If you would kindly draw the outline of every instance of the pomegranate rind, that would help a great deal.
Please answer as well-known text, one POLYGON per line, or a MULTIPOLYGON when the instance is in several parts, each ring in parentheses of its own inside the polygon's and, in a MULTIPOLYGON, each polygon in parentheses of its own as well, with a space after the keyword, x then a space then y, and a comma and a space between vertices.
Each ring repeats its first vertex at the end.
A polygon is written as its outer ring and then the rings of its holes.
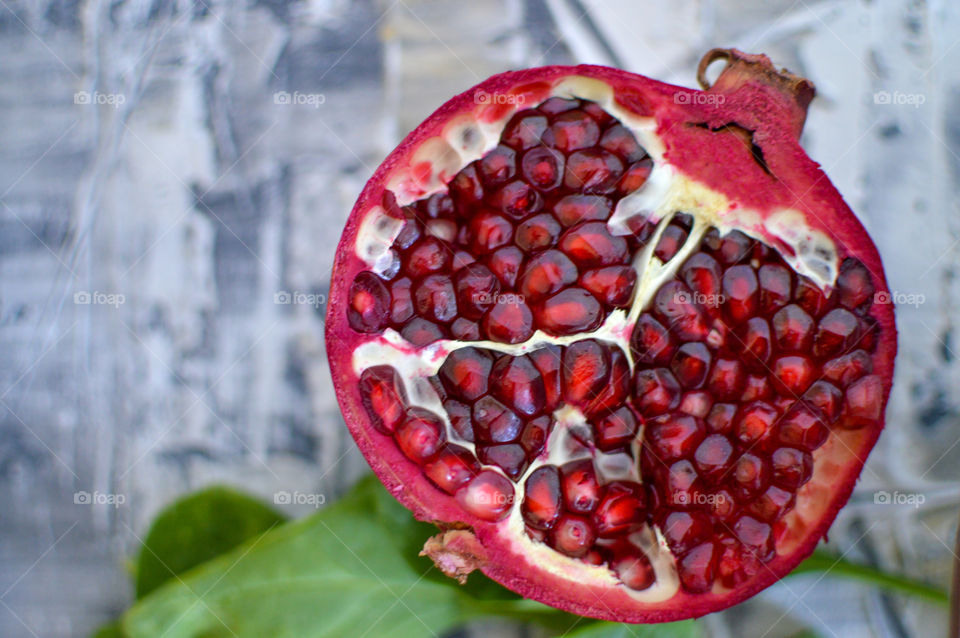
MULTIPOLYGON (((623 71, 595 65, 545 67, 496 75, 448 101, 406 137, 375 171, 351 212, 336 253, 326 321, 326 346, 333 382, 346 424, 371 468, 393 496, 420 520, 433 522, 444 528, 470 529, 487 557, 476 563, 485 574, 523 596, 574 613, 618 622, 655 623, 702 616, 745 600, 784 577, 812 552, 848 499, 883 425, 832 435, 827 445, 815 452, 814 479, 799 491, 797 500, 818 501, 815 508, 788 515, 786 526, 797 525, 777 540, 778 556, 761 567, 759 573, 734 589, 692 594, 679 590, 669 599, 657 602, 641 602, 624 587, 576 582, 562 577, 548 565, 533 563, 502 530, 505 522, 491 523, 469 515, 452 498, 429 483, 422 471, 376 430, 363 407, 352 362, 353 351, 371 336, 355 333, 346 322, 346 306, 350 284, 368 265, 356 255, 358 233, 365 214, 380 204, 387 186, 399 172, 411 173, 416 152, 439 137, 451 121, 464 116, 480 122, 503 122, 520 105, 486 103, 478 95, 524 95, 522 104, 533 105, 554 94, 554 88, 573 78, 585 78, 611 86, 618 105, 637 116, 655 118, 658 135, 665 145, 664 157, 678 172, 728 198, 732 208, 750 209, 763 219, 786 208, 803 212, 807 224, 833 240, 839 261, 846 257, 857 257, 871 273, 877 298, 890 299, 880 257, 862 225, 816 163, 808 158, 796 140, 796 103, 761 81, 744 83, 718 100, 715 93, 670 85, 623 71), (762 148, 766 171, 757 163, 736 135, 716 135, 708 131, 732 122, 753 131, 753 140, 762 148)), ((896 349, 896 332, 892 303, 873 303, 869 313, 880 326, 879 342, 873 357, 874 373, 882 379, 884 410, 891 387, 896 349)))

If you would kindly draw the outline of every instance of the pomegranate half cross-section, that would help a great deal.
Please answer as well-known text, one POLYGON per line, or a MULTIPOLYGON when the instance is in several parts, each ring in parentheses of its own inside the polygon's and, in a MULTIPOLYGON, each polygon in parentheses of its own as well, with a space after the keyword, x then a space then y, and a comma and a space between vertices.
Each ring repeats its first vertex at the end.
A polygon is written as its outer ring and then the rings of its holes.
POLYGON ((381 481, 417 517, 441 528, 424 549, 446 573, 462 579, 475 568, 522 595, 579 614, 624 622, 659 622, 699 616, 740 602, 784 576, 814 549, 847 499, 882 426, 896 348, 894 317, 879 256, 868 235, 821 170, 801 150, 798 139, 814 89, 808 81, 773 67, 767 57, 714 49, 700 63, 702 91, 672 86, 614 69, 592 66, 538 68, 495 76, 444 104, 394 150, 370 179, 352 212, 337 251, 327 318, 327 350, 339 401, 351 434, 381 481), (712 88, 705 81, 706 67, 719 58, 727 64, 712 88))

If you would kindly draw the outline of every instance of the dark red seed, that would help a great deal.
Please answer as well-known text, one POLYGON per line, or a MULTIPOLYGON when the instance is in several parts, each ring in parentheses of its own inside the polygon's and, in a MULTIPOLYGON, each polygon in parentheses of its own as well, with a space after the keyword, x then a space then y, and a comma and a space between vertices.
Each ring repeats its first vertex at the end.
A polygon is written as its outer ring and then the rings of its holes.
POLYGON ((809 453, 793 448, 784 447, 776 450, 772 456, 772 473, 773 483, 789 491, 795 491, 811 479, 813 468, 813 459, 809 453))
POLYGON ((577 194, 564 197, 557 201, 553 208, 553 214, 563 227, 571 227, 577 224, 588 221, 605 221, 610 215, 612 211, 612 203, 610 199, 599 195, 577 194))
POLYGON ((588 459, 566 464, 561 470, 561 484, 566 510, 580 514, 588 514, 594 511, 600 499, 600 489, 592 461, 588 459))
POLYGON ((639 369, 636 375, 635 394, 636 404, 643 416, 648 417, 656 416, 677 408, 681 399, 681 387, 669 369, 662 368, 654 369, 639 369))
POLYGON ((480 472, 479 465, 471 453, 467 450, 458 446, 448 445, 442 448, 435 458, 424 465, 424 475, 436 486, 449 494, 453 494, 480 472))
POLYGON ((444 409, 450 421, 452 429, 461 440, 468 442, 474 442, 474 435, 471 414, 471 407, 461 402, 454 399, 447 399, 443 401, 444 409))
POLYGON ((813 351, 815 356, 823 358, 830 357, 844 352, 857 342, 858 332, 860 322, 854 314, 843 308, 836 308, 826 313, 820 320, 814 341, 813 351))
POLYGON ((815 318, 820 316, 827 307, 827 300, 821 289, 811 280, 805 277, 800 276, 797 281, 796 288, 794 292, 794 301, 810 315, 815 318))
POLYGON ((671 369, 676 379, 686 388, 697 389, 703 386, 711 366, 711 356, 707 348, 703 343, 691 342, 682 345, 677 350, 671 363, 671 369))
POLYGON ((846 390, 843 415, 840 422, 843 427, 851 429, 877 425, 881 418, 883 406, 883 387, 881 377, 874 375, 870 375, 861 378, 850 384, 846 390))
POLYGON ((704 438, 705 432, 705 423, 700 419, 686 415, 669 414, 660 416, 648 421, 644 436, 646 444, 661 461, 669 462, 691 455, 704 438))
POLYGON ((857 308, 872 300, 874 295, 874 288, 870 274, 862 262, 854 258, 846 258, 841 264, 836 283, 840 302, 845 307, 851 309, 857 308))
POLYGON ((369 368, 363 371, 360 378, 359 385, 361 398, 375 428, 383 434, 392 434, 405 415, 405 410, 407 398, 402 381, 395 369, 390 366, 383 365, 369 368))
POLYGON ((731 487, 736 495, 742 502, 753 498, 763 491, 769 483, 770 477, 770 469, 768 463, 763 459, 751 453, 744 453, 735 463, 733 467, 731 487))
POLYGON ((522 222, 517 228, 514 241, 521 250, 528 252, 549 248, 555 245, 562 229, 559 223, 554 216, 548 213, 544 213, 534 216, 522 222))
POLYGON ((557 115, 570 110, 579 108, 581 104, 580 100, 574 99, 569 99, 558 97, 552 97, 547 100, 538 106, 538 110, 551 116, 557 115))
POLYGON ((602 414, 623 404, 631 388, 631 375, 628 361, 626 356, 620 347, 609 347, 610 365, 610 374, 602 390, 595 400, 586 406, 585 414, 592 419, 598 414, 602 414))
POLYGON ((509 245, 500 248, 486 258, 486 263, 490 270, 494 273, 504 286, 511 288, 515 286, 524 258, 523 252, 515 246, 509 245))
POLYGON ((656 294, 654 301, 654 310, 657 315, 676 337, 684 341, 702 341, 709 331, 703 313, 699 306, 695 304, 692 292, 680 281, 671 281, 662 286, 656 294))
POLYGON ((471 319, 478 319, 482 317, 484 312, 493 305, 500 289, 500 281, 488 267, 479 263, 474 263, 464 267, 458 272, 456 278, 456 297, 458 306, 462 315, 471 319))
POLYGON ((480 178, 487 187, 495 187, 512 178, 516 172, 516 152, 508 146, 500 145, 486 153, 478 162, 478 171, 480 178))
POLYGON ((754 501, 747 506, 747 511, 754 515, 760 519, 772 523, 792 509, 796 501, 796 497, 794 493, 785 490, 772 484, 769 488, 754 501))
POLYGON ((539 253, 529 260, 524 267, 518 283, 518 289, 528 302, 533 302, 550 295, 577 281, 578 273, 576 266, 562 251, 551 249, 539 253))
POLYGON ((638 485, 624 482, 612 482, 607 485, 603 496, 593 514, 592 519, 598 535, 603 538, 607 538, 634 532, 643 525, 646 514, 646 500, 644 492, 638 485))
POLYGON ((797 402, 794 406, 789 409, 779 424, 779 439, 784 445, 809 452, 813 451, 823 444, 829 433, 819 414, 801 402, 797 402))
POLYGON ((491 443, 506 443, 516 441, 520 434, 523 423, 517 414, 495 398, 488 395, 476 401, 473 406, 472 419, 476 438, 480 441, 491 443))
POLYGON ((502 142, 507 144, 518 150, 524 150, 540 144, 542 135, 546 131, 548 124, 547 118, 532 110, 524 110, 514 115, 505 127, 501 137, 502 142))
POLYGON ((473 162, 462 169, 456 175, 449 183, 449 192, 454 201, 464 206, 470 206, 474 205, 482 200, 484 195, 483 186, 476 167, 477 162, 473 162))
POLYGON ((543 139, 544 143, 566 153, 595 146, 600 138, 600 131, 597 122, 586 113, 578 109, 563 112, 557 116, 544 134, 543 139))
POLYGON ((626 406, 622 406, 604 415, 595 423, 596 437, 596 446, 603 451, 608 451, 629 445, 637 434, 639 423, 633 412, 626 406))
POLYGON ((412 317, 414 312, 411 289, 412 283, 409 277, 403 277, 392 282, 390 286, 390 322, 396 326, 404 323, 412 317))
POLYGON ((419 240, 410 248, 405 257, 404 273, 414 278, 418 278, 431 273, 444 271, 449 267, 452 259, 452 252, 449 246, 436 237, 428 236, 419 240))
POLYGON ((401 336, 415 347, 422 347, 441 339, 445 336, 443 330, 436 324, 428 320, 421 317, 415 317, 407 322, 400 331, 401 336))
POLYGON ((450 331, 453 338, 457 340, 466 341, 475 341, 480 340, 480 327, 478 323, 459 316, 450 325, 450 331))
POLYGON ((753 268, 748 265, 736 265, 727 269, 722 278, 722 290, 724 297, 724 306, 733 321, 739 323, 746 321, 756 313, 759 300, 757 279, 753 268))
POLYGON ((815 369, 813 364, 808 357, 801 355, 790 355, 776 358, 772 366, 772 379, 776 390, 781 394, 791 398, 795 398, 806 391, 814 379, 815 369))
POLYGON ((733 432, 734 418, 738 407, 734 404, 728 403, 716 403, 712 407, 706 419, 708 431, 712 433, 729 434, 733 432))
POLYGON ((775 313, 772 319, 773 332, 776 344, 782 352, 808 352, 813 342, 814 330, 814 321, 811 316, 798 305, 790 304, 775 313))
POLYGON ((622 160, 628 164, 636 162, 646 156, 646 152, 640 146, 631 132, 620 124, 616 124, 605 130, 600 141, 600 146, 606 150, 617 154, 622 160))
POLYGON ((664 365, 671 360, 674 352, 673 338, 667 328, 651 315, 644 313, 640 317, 631 337, 631 351, 638 362, 649 365, 664 365))
POLYGON ((630 165, 626 170, 618 185, 617 191, 622 195, 627 195, 641 188, 647 181, 653 169, 653 162, 651 158, 647 157, 630 165))
POLYGON ((389 318, 390 300, 390 293, 383 281, 373 273, 369 271, 363 271, 357 275, 351 286, 349 294, 349 305, 347 311, 347 318, 350 325, 355 331, 369 334, 382 331, 386 326, 389 318))
POLYGON ((574 343, 564 350, 562 362, 562 388, 564 401, 572 406, 585 407, 594 401, 602 392, 610 376, 610 359, 608 351, 600 342, 593 340, 582 340, 574 343))
POLYGON ((588 520, 579 516, 565 515, 558 520, 551 534, 551 544, 557 551, 572 557, 580 557, 585 556, 596 540, 596 533, 588 520))
POLYGON ((744 406, 736 423, 735 434, 738 440, 748 449, 755 446, 761 449, 766 448, 774 436, 774 427, 779 417, 779 413, 775 407, 763 401, 757 400, 744 406))
POLYGON ((538 326, 546 332, 556 336, 560 336, 587 332, 591 332, 599 327, 603 319, 602 310, 596 298, 583 288, 572 287, 563 290, 546 299, 537 309, 536 316, 538 326))
POLYGON ((655 571, 646 556, 634 550, 626 554, 618 554, 611 562, 611 568, 625 586, 634 590, 641 591, 649 588, 656 580, 655 571))
POLYGON ((509 217, 518 220, 542 210, 544 203, 541 194, 528 184, 519 180, 508 183, 499 189, 491 198, 490 203, 498 208, 509 217))
POLYGON ((759 374, 751 374, 747 375, 744 385, 744 390, 740 400, 745 403, 758 400, 769 400, 773 398, 772 387, 766 374, 761 373, 759 374))
POLYGON ((682 585, 685 590, 692 593, 701 593, 709 591, 713 585, 716 574, 716 563, 720 555, 714 542, 707 542, 696 546, 680 559, 678 567, 678 573, 682 585))
POLYGON ((792 295, 792 275, 789 269, 779 264, 763 264, 758 271, 758 278, 760 289, 760 306, 763 313, 768 315, 778 310, 790 302, 792 295))
POLYGON ((527 452, 529 458, 534 458, 540 455, 544 448, 549 432, 551 421, 550 416, 542 416, 528 422, 524 427, 521 434, 520 443, 527 452))
POLYGON ((567 158, 564 180, 566 188, 589 194, 606 194, 611 193, 615 190, 624 170, 623 163, 616 155, 600 148, 591 148, 574 152, 567 158))
POLYGON ((711 409, 713 402, 713 397, 708 391, 692 391, 684 394, 679 407, 679 411, 698 418, 703 418, 707 417, 711 409))
POLYGON ((765 369, 765 365, 772 353, 772 340, 769 325, 766 320, 760 317, 754 317, 748 320, 741 341, 746 363, 754 368, 765 369))
POLYGON ((670 223, 664 230, 654 250, 654 255, 664 263, 672 259, 677 253, 683 245, 687 238, 688 233, 684 228, 670 223))
POLYGON ((520 477, 528 465, 526 452, 520 444, 511 443, 478 447, 478 457, 481 462, 487 465, 494 465, 500 467, 508 477, 515 480, 520 477))
POLYGON ((736 264, 747 257, 756 241, 739 231, 734 230, 720 238, 717 256, 721 263, 728 265, 736 264))
POLYGON ((416 310, 419 315, 434 321, 445 323, 450 321, 457 316, 457 299, 452 281, 447 275, 434 274, 426 276, 416 287, 414 298, 416 310))
MULTIPOLYGON (((691 256, 683 265, 680 270, 680 275, 692 292, 699 293, 701 304, 710 307, 718 307, 721 301, 721 267, 714 258, 705 252, 698 252, 691 256)), ((668 229, 677 227, 669 225, 668 229)), ((683 238, 687 237, 684 231, 683 238)))
POLYGON ((734 400, 740 397, 744 386, 745 374, 741 362, 737 359, 718 358, 714 363, 707 382, 707 386, 714 399, 721 401, 734 400))
POLYGON ((469 402, 474 401, 488 392, 488 380, 493 363, 493 358, 488 351, 470 347, 455 350, 449 354, 439 370, 438 375, 447 391, 454 397, 469 402))
POLYGON ((511 299, 512 303, 500 302, 494 304, 484 317, 481 324, 483 331, 490 340, 505 343, 518 343, 528 340, 533 333, 533 316, 527 304, 518 299, 511 299))
POLYGON ((844 388, 857 379, 873 372, 873 364, 870 355, 862 350, 854 350, 854 351, 836 358, 823 364, 822 370, 824 378, 844 388))
POLYGON ((704 439, 696 449, 694 456, 694 462, 699 474, 709 481, 714 481, 724 476, 730 468, 734 450, 732 444, 728 438, 720 434, 711 434, 704 439))
POLYGON ((521 508, 521 513, 527 525, 540 530, 548 530, 552 528, 561 515, 562 511, 559 470, 554 466, 543 466, 533 471, 525 482, 524 498, 521 508))
POLYGON ((513 237, 513 227, 509 220, 499 214, 489 211, 485 211, 477 214, 470 220, 469 224, 471 239, 471 247, 476 254, 488 254, 511 241, 513 237))
POLYGON ((545 390, 545 409, 551 413, 558 405, 561 397, 561 376, 560 372, 561 360, 561 347, 554 345, 546 345, 528 354, 543 378, 545 390))
POLYGON ((712 528, 709 518, 704 512, 696 511, 674 511, 667 513, 659 523, 661 531, 668 545, 675 554, 683 554, 710 537, 712 528))
POLYGON ((524 355, 519 356, 503 355, 497 359, 490 374, 491 378, 490 389, 492 394, 498 399, 522 415, 532 416, 542 411, 545 405, 546 394, 543 379, 530 358, 524 355))
POLYGON ((628 248, 625 238, 611 235, 605 223, 595 221, 582 223, 569 229, 560 239, 558 247, 580 267, 587 268, 626 263, 628 255, 628 248))
POLYGON ((581 286, 589 291, 602 303, 608 306, 619 307, 628 307, 632 298, 633 290, 637 277, 636 272, 632 266, 610 266, 604 268, 589 270, 583 273, 580 279, 581 286))
POLYGON ((514 500, 514 488, 508 479, 499 473, 491 470, 483 470, 465 486, 456 492, 456 500, 466 512, 480 519, 493 522, 501 519, 507 515, 512 508, 514 500))
POLYGON ((818 410, 822 413, 828 423, 833 423, 840 414, 843 397, 842 392, 832 384, 824 380, 818 380, 806 392, 803 398, 805 402, 818 410))
POLYGON ((521 161, 521 171, 527 182, 539 190, 546 192, 557 188, 562 182, 564 175, 565 161, 564 156, 555 150, 541 146, 537 146, 525 152, 521 161))
POLYGON ((433 413, 421 408, 412 407, 407 410, 406 417, 395 430, 395 438, 398 446, 405 456, 416 463, 422 464, 436 455, 445 441, 445 431, 443 422, 433 413))
POLYGON ((761 522, 750 516, 744 515, 739 518, 734 525, 734 534, 741 543, 745 551, 761 561, 769 560, 773 556, 772 529, 768 524, 761 522))

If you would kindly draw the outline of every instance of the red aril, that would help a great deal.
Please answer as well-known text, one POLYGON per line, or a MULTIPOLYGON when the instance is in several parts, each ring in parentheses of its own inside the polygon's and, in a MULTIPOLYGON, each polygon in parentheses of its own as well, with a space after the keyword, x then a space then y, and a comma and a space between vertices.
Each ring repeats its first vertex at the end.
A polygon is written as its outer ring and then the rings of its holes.
POLYGON ((572 612, 621 622, 659 622, 698 616, 728 607, 771 585, 809 555, 847 499, 882 426, 897 344, 892 310, 879 256, 866 232, 829 182, 796 144, 814 88, 809 82, 773 67, 766 57, 716 49, 701 64, 701 92, 602 67, 551 67, 497 75, 447 103, 407 137, 371 178, 351 214, 338 249, 327 317, 327 345, 333 380, 348 427, 379 478, 416 516, 451 531, 430 540, 428 552, 442 567, 456 564, 457 578, 476 568, 519 593, 572 612), (722 57, 728 64, 711 88, 702 81, 707 64, 722 57), (497 100, 474 100, 481 91, 497 100))

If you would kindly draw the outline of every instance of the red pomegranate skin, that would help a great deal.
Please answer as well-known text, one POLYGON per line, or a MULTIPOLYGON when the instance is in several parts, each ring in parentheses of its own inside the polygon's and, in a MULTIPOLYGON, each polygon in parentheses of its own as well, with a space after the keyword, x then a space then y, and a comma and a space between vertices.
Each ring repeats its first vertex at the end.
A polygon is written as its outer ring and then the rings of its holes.
MULTIPOLYGON (((864 319, 873 323, 872 381, 880 390, 879 407, 854 406, 873 426, 850 429, 835 428, 814 452, 814 478, 798 492, 797 507, 813 507, 814 517, 800 525, 791 512, 769 535, 777 547, 789 548, 753 570, 742 557, 729 586, 701 587, 703 572, 722 574, 730 548, 697 545, 685 553, 685 584, 663 600, 642 600, 611 576, 609 582, 578 582, 543 567, 543 559, 511 541, 504 532, 505 520, 492 521, 473 514, 463 501, 439 489, 374 423, 365 407, 352 353, 372 335, 356 330, 348 321, 351 285, 369 266, 356 252, 359 231, 366 213, 383 202, 387 189, 403 194, 407 202, 420 199, 451 179, 464 165, 436 169, 423 159, 430 156, 430 143, 462 118, 500 127, 517 110, 536 106, 556 94, 570 97, 564 86, 600 87, 612 93, 616 106, 632 116, 650 118, 663 145, 662 158, 677 174, 727 199, 729 214, 748 209, 765 221, 784 209, 800 212, 806 225, 832 239, 838 264, 849 257, 864 265, 877 298, 888 290, 879 254, 866 231, 823 172, 798 144, 813 85, 783 80, 765 57, 730 52, 731 65, 712 88, 700 90, 675 86, 616 69, 589 65, 544 67, 498 74, 448 101, 422 123, 384 160, 366 185, 347 221, 336 255, 326 325, 326 347, 339 403, 349 430, 378 478, 418 519, 435 523, 443 530, 467 530, 448 551, 464 557, 490 577, 523 596, 578 614, 620 622, 655 623, 702 616, 745 600, 786 575, 813 550, 849 498, 866 458, 879 436, 892 380, 897 343, 892 304, 873 303, 864 319), (762 162, 744 146, 744 134, 762 151, 762 162), (492 102, 484 96, 513 97, 492 102), (590 81, 571 84, 571 77, 590 81)), ((790 458, 788 453, 778 454, 769 466, 737 466, 743 490, 771 475, 795 482, 796 476, 776 463, 790 458)), ((736 518, 739 537, 749 539, 765 532, 752 514, 736 518)), ((563 546, 579 555, 580 519, 564 523, 563 546)), ((700 380, 696 356, 676 364, 689 381, 707 389, 710 380, 700 380)), ((716 444, 688 462, 708 465, 724 455, 724 446, 716 444)), ((772 491, 750 511, 768 511, 783 504, 787 496, 772 491)), ((797 417, 788 431, 800 443, 814 437, 797 417)), ((705 428, 724 428, 722 417, 711 414, 698 421, 705 428)), ((795 381, 802 361, 779 362, 795 381)), ((784 242, 755 228, 767 245, 779 250, 784 242)), ((860 396, 876 397, 875 387, 856 388, 860 396)), ((696 411, 699 395, 691 394, 683 403, 696 411)), ((635 567, 629 577, 644 581, 649 575, 635 567)), ((758 305, 774 303, 775 291, 756 301, 758 305)), ((483 474, 485 490, 499 480, 483 474)), ((844 331, 843 316, 834 318, 837 332, 844 331)), ((641 565, 620 556, 616 565, 641 565)), ((776 288, 776 272, 765 274, 776 288)), ((750 284, 730 281, 748 292, 750 284)), ((457 481, 460 477, 447 473, 444 480, 457 481)), ((410 436, 432 436, 415 429, 410 436)), ((670 369, 671 362, 649 366, 670 369)), ((377 300, 378 290, 363 298, 377 300)), ((464 335, 474 329, 463 323, 464 335)), ((590 554, 581 560, 601 560, 590 554)))

